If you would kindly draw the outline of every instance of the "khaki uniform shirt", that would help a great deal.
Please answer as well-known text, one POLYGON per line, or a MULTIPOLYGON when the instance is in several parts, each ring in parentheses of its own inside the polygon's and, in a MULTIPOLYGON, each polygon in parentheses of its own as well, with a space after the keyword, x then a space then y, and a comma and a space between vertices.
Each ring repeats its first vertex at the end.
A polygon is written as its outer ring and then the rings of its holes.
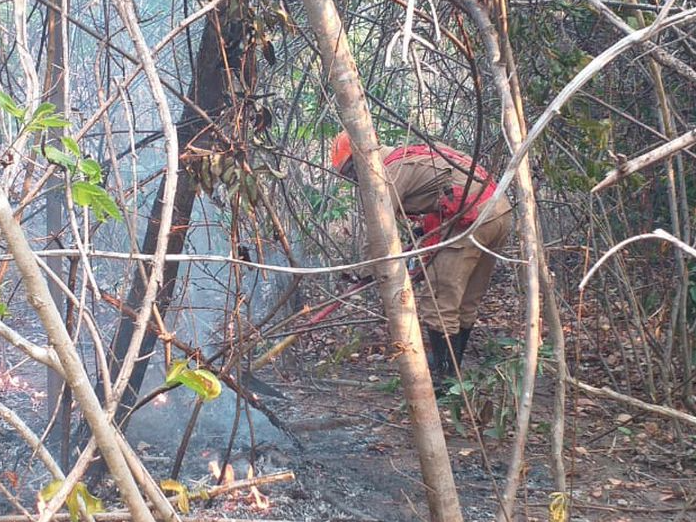
MULTIPOLYGON (((416 156, 400 158, 392 162, 385 168, 384 172, 391 200, 397 216, 404 214, 423 214, 440 211, 438 202, 444 194, 445 189, 454 185, 467 186, 469 168, 463 167, 461 171, 435 152, 433 156, 416 156)), ((484 223, 487 223, 509 212, 511 208, 507 197, 502 197, 496 203, 484 223)), ((482 189, 483 185, 482 180, 473 179, 471 183, 467 197, 478 194, 482 189)), ((392 147, 385 147, 380 148, 380 154, 383 161, 396 149, 392 147)), ((485 207, 487 201, 478 202, 476 207, 479 212, 485 207)), ((461 241, 451 246, 456 247, 461 241)))

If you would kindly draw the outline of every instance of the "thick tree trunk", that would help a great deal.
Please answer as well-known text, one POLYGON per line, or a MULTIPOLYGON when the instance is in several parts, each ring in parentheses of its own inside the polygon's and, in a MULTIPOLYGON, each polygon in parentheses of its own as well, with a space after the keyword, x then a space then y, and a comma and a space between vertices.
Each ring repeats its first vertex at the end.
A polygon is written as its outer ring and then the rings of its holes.
MULTIPOLYGON (((401 261, 389 261, 378 264, 375 270, 388 319, 393 349, 400 351, 399 362, 401 377, 411 418, 432 520, 439 522, 454 522, 462 520, 459 503, 423 346, 412 287, 405 264, 401 261)), ((310 23, 316 33, 324 64, 335 92, 344 124, 351 137, 368 227, 368 235, 373 255, 382 256, 401 253, 401 248, 394 213, 383 177, 383 167, 377 150, 378 145, 364 93, 335 5, 331 0, 304 0, 310 23)))
MULTIPOLYGON (((57 112, 63 112, 65 108, 64 102, 63 59, 62 21, 59 12, 53 9, 48 9, 47 16, 47 64, 43 88, 43 97, 55 105, 57 112)), ((61 248, 61 243, 57 240, 63 229, 63 191, 56 189, 64 182, 57 176, 51 176, 46 185, 47 192, 46 199, 46 236, 48 240, 46 248, 61 248)), ((66 420, 63 414, 63 406, 56 412, 64 380, 51 368, 47 368, 47 413, 49 418, 56 413, 57 419, 50 437, 50 443, 57 443, 63 430, 63 425, 66 420)), ((65 310, 65 300, 61 291, 53 281, 48 281, 49 290, 55 304, 59 311, 65 310)), ((62 258, 47 259, 48 266, 59 278, 63 279, 64 274, 62 258)), ((64 455, 67 448, 61 448, 61 461, 65 471, 66 460, 64 455)), ((60 9, 60 0, 52 0, 52 3, 60 9)), ((63 405, 70 403, 69 397, 64 397, 63 405)), ((66 388, 66 394, 71 393, 66 388)))
MULTIPOLYGON (((214 120, 224 106, 225 93, 229 91, 222 63, 219 36, 209 14, 199 47, 194 78, 190 87, 188 96, 214 120)), ((177 254, 182 252, 190 218, 197 191, 196 183, 180 164, 180 179, 177 185, 173 218, 167 253, 177 254)), ((181 116, 177 130, 178 140, 182 147, 191 144, 202 149, 210 149, 215 137, 210 129, 204 130, 207 124, 198 118, 198 114, 191 106, 186 106, 181 116)), ((113 358, 111 372, 113 378, 118 374, 121 364, 127 352, 135 327, 134 319, 124 313, 121 318, 121 326, 112 346, 113 358)), ((116 416, 116 421, 120 422, 128 410, 136 402, 150 358, 143 358, 136 365, 116 416)), ((161 184, 151 213, 141 251, 146 254, 154 252, 159 232, 164 184, 164 179, 161 184)), ((164 318, 173 295, 179 266, 179 262, 168 262, 165 266, 162 284, 157 300, 158 311, 164 318)), ((127 306, 133 309, 139 309, 146 288, 139 270, 134 269, 133 282, 127 298, 127 306)), ((241 19, 237 24, 233 22, 222 27, 228 47, 237 48, 234 42, 242 40, 243 28, 241 19)), ((139 355, 143 356, 151 352, 158 338, 148 331, 141 344, 139 355)), ((226 14, 230 4, 226 4, 218 18, 225 20, 236 13, 226 14)))

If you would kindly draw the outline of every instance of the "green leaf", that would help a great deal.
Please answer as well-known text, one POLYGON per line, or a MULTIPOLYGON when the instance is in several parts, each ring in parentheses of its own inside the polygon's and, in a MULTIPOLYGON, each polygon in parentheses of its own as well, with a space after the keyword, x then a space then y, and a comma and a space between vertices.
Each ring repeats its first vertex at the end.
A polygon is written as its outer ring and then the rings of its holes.
POLYGON ((455 428, 458 433, 464 437, 467 437, 466 429, 461 420, 461 409, 459 403, 449 403, 449 409, 455 428))
POLYGON ((9 316, 9 306, 5 303, 0 303, 0 319, 2 319, 7 316, 9 316))
POLYGON ((101 187, 84 181, 78 181, 73 183, 72 189, 73 191, 73 199, 76 204, 89 207, 92 210, 99 221, 104 221, 109 217, 119 221, 123 220, 115 203, 105 190, 101 187))
POLYGON ((72 137, 68 136, 65 136, 60 139, 63 144, 65 149, 77 157, 80 157, 80 152, 79 147, 76 141, 72 137))
POLYGON ((395 393, 401 385, 401 381, 399 377, 394 377, 387 382, 387 383, 379 385, 377 388, 379 390, 388 393, 395 393))
POLYGON ((244 192, 246 195, 248 201, 252 206, 256 204, 258 197, 258 188, 256 184, 256 178, 249 176, 243 176, 242 180, 243 184, 244 192))
POLYGON ((85 159, 78 162, 78 169, 86 175, 90 183, 98 183, 102 181, 102 171, 100 166, 98 162, 92 159, 85 159))
POLYGON ((28 124, 27 129, 29 131, 42 131, 48 128, 63 128, 71 126, 71 123, 60 116, 50 116, 38 119, 33 121, 28 124))
POLYGON ((489 428, 485 430, 484 429, 483 434, 487 436, 495 439, 500 440, 503 438, 503 433, 497 428, 489 428))
POLYGON ((55 110, 56 108, 55 104, 48 102, 43 102, 37 107, 32 116, 32 120, 37 120, 44 117, 55 114, 55 110))
POLYGON ((76 166, 76 160, 71 157, 58 149, 52 146, 46 146, 41 149, 46 159, 50 163, 56 164, 73 170, 76 166))
POLYGON ((209 371, 204 369, 191 370, 187 368, 187 361, 175 361, 172 365, 170 370, 165 380, 165 384, 170 385, 177 383, 181 384, 192 390, 206 401, 214 399, 220 395, 222 389, 221 384, 217 377, 209 371))
POLYGON ((495 341, 498 346, 503 347, 512 347, 517 346, 521 343, 520 342, 519 340, 515 338, 505 337, 500 337, 502 338, 497 338, 495 341))
POLYGON ((632 430, 624 426, 621 426, 617 428, 618 431, 623 434, 629 436, 633 434, 632 430))
POLYGON ((0 91, 0 108, 11 115, 17 118, 22 119, 25 111, 16 105, 14 101, 10 96, 5 93, 0 91))
POLYGON ((72 124, 63 117, 64 116, 55 113, 56 106, 53 103, 45 102, 38 106, 27 123, 26 130, 30 132, 37 131, 42 131, 51 128, 69 127, 72 124))
POLYGON ((456 395, 460 395, 464 392, 471 392, 474 388, 474 384, 471 380, 467 380, 457 383, 450 387, 447 394, 456 395))

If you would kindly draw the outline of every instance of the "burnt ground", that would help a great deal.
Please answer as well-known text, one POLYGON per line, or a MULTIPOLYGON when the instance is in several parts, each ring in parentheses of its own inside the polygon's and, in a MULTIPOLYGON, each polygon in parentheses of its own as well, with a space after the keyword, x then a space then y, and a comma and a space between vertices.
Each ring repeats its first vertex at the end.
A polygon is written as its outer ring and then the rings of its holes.
MULTIPOLYGON (((273 368, 265 369, 259 376, 285 394, 286 400, 265 398, 265 402, 302 443, 300 448, 259 414, 252 414, 253 431, 243 416, 232 456, 237 476, 246 474, 252 444, 259 475, 290 469, 297 474, 295 482, 261 487, 272 505, 263 511, 250 504, 245 493, 194 507, 194 514, 249 519, 284 520, 427 521, 427 507, 409 422, 398 385, 396 363, 385 361, 386 334, 382 326, 371 326, 310 334, 273 368)), ((627 410, 625 406, 570 392, 567 406, 566 467, 573 489, 573 521, 607 521, 696 520, 694 507, 695 465, 693 446, 677 442, 670 421, 627 410)), ((487 403, 497 414, 514 404, 515 354, 521 350, 511 339, 520 338, 523 326, 510 274, 497 274, 498 282, 487 299, 464 366, 471 370, 480 369, 472 394, 479 419, 484 418, 487 403)), ((442 404, 441 415, 465 520, 492 521, 497 503, 493 484, 502 489, 513 431, 513 422, 490 419, 482 429, 484 447, 479 446, 472 423, 464 414, 460 423, 453 418, 453 410, 442 404)), ((133 421, 128 437, 156 478, 167 477, 194 399, 184 390, 170 396, 167 404, 152 405, 133 421)), ((547 508, 553 487, 549 466, 549 433, 553 388, 549 374, 543 373, 538 380, 518 520, 548 520, 547 508)), ((180 479, 192 490, 213 482, 206 466, 223 453, 233 420, 234 398, 225 397, 218 406, 204 406, 200 428, 195 431, 180 479)), ((28 452, 14 432, 0 423, 0 480, 18 493, 26 506, 34 505, 36 491, 48 482, 48 476, 36 461, 27 469, 28 452)), ((43 376, 28 362, 11 372, 19 380, 1 386, 2 402, 14 409, 38 432, 44 427, 44 398, 40 391, 43 376)), ((597 386, 605 383, 595 355, 584 349, 581 336, 568 329, 569 345, 580 345, 580 375, 597 386)), ((115 494, 108 481, 94 491, 115 507, 115 494)), ((7 370, 19 362, 13 350, 3 349, 3 368, 7 370)), ((8 503, 0 499, 0 515, 14 512, 8 503)), ((694 443, 694 432, 682 426, 684 440, 694 443)))

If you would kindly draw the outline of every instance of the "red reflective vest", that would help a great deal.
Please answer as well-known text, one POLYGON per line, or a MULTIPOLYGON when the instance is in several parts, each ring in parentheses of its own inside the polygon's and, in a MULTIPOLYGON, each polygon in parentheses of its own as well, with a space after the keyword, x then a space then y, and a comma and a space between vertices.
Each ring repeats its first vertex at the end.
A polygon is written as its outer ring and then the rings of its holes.
MULTIPOLYGON (((455 185, 438 199, 439 211, 430 213, 420 216, 409 216, 409 218, 419 223, 426 234, 439 227, 441 223, 453 217, 460 209, 469 208, 457 221, 458 228, 466 228, 475 221, 478 216, 477 206, 489 200, 496 188, 496 184, 493 180, 489 180, 482 194, 474 206, 478 194, 465 194, 464 186, 455 185)), ((452 160, 465 169, 470 169, 473 161, 471 157, 448 147, 440 146, 437 152, 425 144, 396 148, 384 161, 385 168, 399 160, 418 157, 429 158, 443 156, 452 160)), ((489 179, 490 175, 481 165, 477 165, 473 174, 477 180, 484 183, 489 179)), ((422 246, 429 246, 441 242, 441 234, 437 233, 423 242, 422 246)))

